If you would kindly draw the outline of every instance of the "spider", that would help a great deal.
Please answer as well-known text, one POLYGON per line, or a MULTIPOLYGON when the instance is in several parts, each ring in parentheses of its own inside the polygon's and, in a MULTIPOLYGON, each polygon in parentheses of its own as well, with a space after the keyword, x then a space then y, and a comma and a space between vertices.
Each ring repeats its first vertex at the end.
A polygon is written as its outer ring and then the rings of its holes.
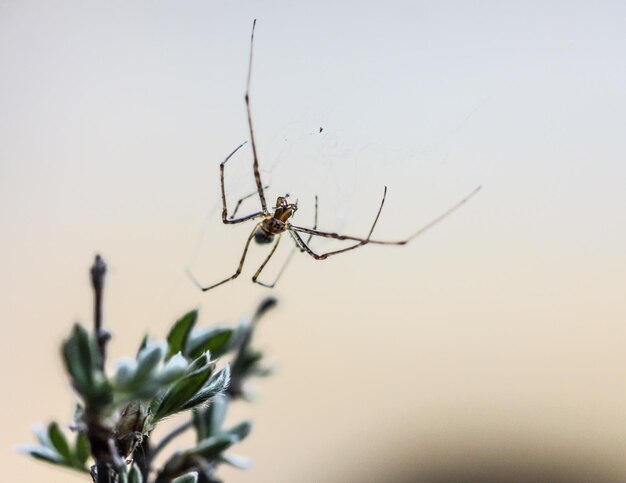
POLYGON ((377 223, 386 199, 387 190, 386 186, 375 218, 365 238, 317 230, 318 199, 315 195, 315 213, 313 229, 292 224, 290 220, 298 210, 298 202, 290 203, 287 195, 278 197, 275 206, 268 210, 265 191, 268 187, 262 184, 252 122, 249 93, 252 67, 254 37, 256 18, 252 27, 246 89, 244 98, 246 107, 248 124, 253 157, 253 173, 257 191, 239 199, 233 212, 229 217, 227 207, 224 177, 226 163, 248 142, 244 142, 235 148, 220 164, 220 177, 222 208, 222 223, 227 224, 235 224, 253 220, 259 220, 247 238, 239 264, 234 274, 212 285, 204 286, 188 271, 189 276, 202 291, 210 290, 237 278, 241 273, 248 250, 253 239, 258 244, 274 244, 269 253, 252 278, 253 282, 269 288, 274 287, 296 250, 307 253, 316 260, 323 260, 331 256, 346 252, 368 244, 391 245, 404 245, 428 230, 463 205, 481 189, 480 185, 467 196, 404 240, 396 241, 374 240, 371 236, 377 223), (277 249, 281 236, 285 232, 289 233, 296 245, 283 265, 273 283, 266 283, 257 279, 277 249), (309 245, 313 236, 355 242, 346 247, 317 254, 309 245), (236 218, 237 212, 243 201, 258 194, 261 210, 247 215, 236 218))

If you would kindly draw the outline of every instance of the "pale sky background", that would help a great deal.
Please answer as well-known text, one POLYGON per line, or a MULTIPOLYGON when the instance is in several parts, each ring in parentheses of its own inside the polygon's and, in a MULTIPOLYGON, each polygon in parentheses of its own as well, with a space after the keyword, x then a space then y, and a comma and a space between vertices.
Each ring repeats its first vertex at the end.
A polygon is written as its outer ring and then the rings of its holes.
MULTIPOLYGON (((406 458, 425 466, 502 457, 557 462, 626 477, 626 135, 626 2, 465 2, 279 2, 109 2, 0 0, 0 317, 4 328, 0 356, 4 385, 0 441, 5 481, 85 481, 74 475, 15 454, 14 444, 32 442, 31 427, 36 421, 70 421, 74 402, 59 360, 59 345, 77 319, 89 324, 92 309, 86 269, 99 251, 109 264, 105 320, 113 332, 112 358, 132 353, 145 331, 162 337, 176 316, 199 306, 203 323, 235 322, 271 291, 249 282, 265 251, 255 247, 240 279, 203 295, 184 274, 187 265, 207 284, 234 272, 250 226, 222 226, 219 220, 219 162, 248 136, 243 99, 252 18, 258 18, 251 98, 263 179, 271 184, 267 201, 288 192, 301 203, 294 222, 310 226, 314 194, 320 196, 320 228, 366 234, 385 185, 389 187, 388 201, 376 231, 379 238, 396 239, 408 235, 481 184, 483 191, 453 216, 406 247, 365 247, 322 263, 297 255, 274 292, 281 307, 264 321, 258 341, 279 369, 273 378, 257 382, 258 402, 239 409, 232 419, 252 417, 257 425, 248 440, 235 450, 252 458, 255 466, 247 472, 224 471, 227 482, 333 482, 350 480, 379 481, 367 468, 394 468, 406 458)), ((253 188, 250 149, 233 158, 227 181, 230 203, 253 188)), ((274 269, 286 258, 289 238, 276 254, 274 269)), ((244 209, 257 210, 254 199, 244 209)))

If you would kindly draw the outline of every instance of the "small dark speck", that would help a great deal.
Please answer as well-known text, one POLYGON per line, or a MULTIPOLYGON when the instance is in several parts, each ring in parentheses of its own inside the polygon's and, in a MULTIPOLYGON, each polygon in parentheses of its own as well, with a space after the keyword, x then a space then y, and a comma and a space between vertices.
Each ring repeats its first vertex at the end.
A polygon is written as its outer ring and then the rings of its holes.
POLYGON ((321 133, 323 131, 323 127, 320 127, 319 129, 319 133, 321 133))

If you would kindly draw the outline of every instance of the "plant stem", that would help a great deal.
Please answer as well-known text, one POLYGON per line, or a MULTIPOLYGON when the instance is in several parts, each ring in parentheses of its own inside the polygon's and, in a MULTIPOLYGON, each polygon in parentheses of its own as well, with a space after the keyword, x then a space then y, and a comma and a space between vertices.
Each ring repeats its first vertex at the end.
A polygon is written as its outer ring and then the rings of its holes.
MULTIPOLYGON (((87 429, 86 433, 89 440, 96 467, 97 476, 92 475, 96 483, 112 483, 117 481, 117 469, 125 464, 118 454, 109 427, 103 427, 100 421, 101 415, 91 414, 90 408, 86 408, 86 419, 87 429)), ((94 291, 94 329, 100 354, 99 368, 104 373, 106 357, 106 344, 111 337, 109 332, 102 327, 102 303, 105 277, 106 273, 106 264, 100 255, 96 255, 90 271, 91 284, 94 291)))
POLYGON ((104 372, 106 353, 106 343, 111 337, 109 332, 102 327, 102 302, 105 276, 106 274, 106 264, 98 253, 95 258, 94 263, 90 270, 91 282, 94 292, 94 331, 96 335, 101 357, 100 364, 100 369, 104 372))

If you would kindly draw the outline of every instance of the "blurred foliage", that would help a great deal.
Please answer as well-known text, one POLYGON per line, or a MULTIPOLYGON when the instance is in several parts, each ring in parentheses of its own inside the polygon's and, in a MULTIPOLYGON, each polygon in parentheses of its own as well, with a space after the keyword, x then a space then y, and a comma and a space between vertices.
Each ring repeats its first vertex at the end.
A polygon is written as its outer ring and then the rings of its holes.
POLYGON ((193 309, 174 322, 165 340, 155 340, 145 336, 134 358, 119 360, 111 377, 106 372, 101 349, 96 334, 77 323, 62 345, 62 358, 72 386, 79 398, 74 414, 74 421, 67 427, 75 436, 68 437, 57 422, 35 429, 38 445, 24 445, 20 449, 38 459, 90 474, 94 482, 163 483, 217 483, 216 469, 222 462, 242 469, 248 466, 247 459, 225 452, 249 434, 252 424, 248 421, 224 429, 227 409, 232 400, 245 396, 245 383, 250 377, 267 375, 269 371, 262 364, 262 354, 250 347, 254 328, 260 317, 277 302, 274 298, 267 298, 260 305, 254 315, 233 328, 222 326, 196 327, 198 312, 193 309), (160 468, 154 468, 153 461, 177 436, 188 430, 196 431, 195 446, 172 452, 160 468), (160 421, 175 414, 189 412, 189 419, 155 444, 151 439, 151 433, 160 421), (218 358, 227 359, 226 363, 218 364, 218 358))

